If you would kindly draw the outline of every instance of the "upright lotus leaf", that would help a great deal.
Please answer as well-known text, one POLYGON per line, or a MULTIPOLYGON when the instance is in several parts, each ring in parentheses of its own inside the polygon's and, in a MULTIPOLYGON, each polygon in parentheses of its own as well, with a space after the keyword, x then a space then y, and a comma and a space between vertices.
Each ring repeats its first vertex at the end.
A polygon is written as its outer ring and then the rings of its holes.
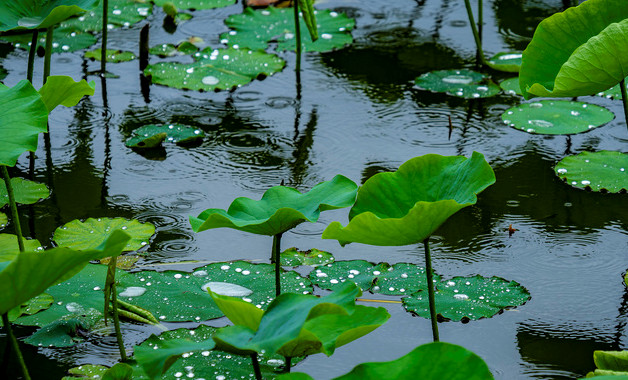
POLYGON ((520 75, 520 87, 526 98, 535 96, 570 97, 595 94, 614 86, 628 75, 628 57, 625 53, 628 49, 628 8, 623 0, 589 0, 576 7, 572 7, 563 12, 554 14, 541 22, 537 27, 533 37, 523 54, 520 75))
POLYGON ((488 380, 494 378, 485 362, 478 356, 472 352, 460 346, 442 342, 435 342, 420 346, 398 359, 386 362, 363 363, 357 366, 347 374, 336 378, 336 380, 412 380, 418 379, 425 380, 488 380))
MULTIPOLYGON (((194 351, 212 350, 215 346, 214 340, 210 338, 199 342, 194 342, 189 339, 179 339, 167 340, 159 344, 156 349, 147 345, 136 346, 134 350, 134 356, 137 361, 142 367, 144 371, 151 379, 155 379, 167 371, 184 353, 188 353, 194 351)), ((154 335, 150 338, 157 339, 154 335)))
MULTIPOLYGON (((221 35, 221 42, 234 47, 246 48, 264 50, 268 47, 268 43, 276 41, 278 52, 287 50, 294 51, 296 46, 294 12, 292 8, 279 8, 271 7, 255 10, 249 7, 239 14, 230 15, 224 22, 232 30, 221 35)), ((354 42, 350 32, 355 26, 355 21, 343 13, 327 10, 317 10, 312 14, 315 14, 319 37, 315 42, 309 38, 302 38, 301 42, 303 51, 309 51, 326 52, 342 48, 354 42)), ((305 30, 307 26, 304 20, 300 18, 301 30, 305 30)))
POLYGON ((568 156, 556 164, 555 172, 562 180, 574 187, 584 189, 595 191, 617 193, 625 193, 628 189, 628 154, 620 152, 613 151, 585 152, 572 156, 568 156))
POLYGON ((593 356, 595 364, 597 368, 594 371, 587 374, 586 378, 593 378, 600 379, 607 376, 612 380, 625 378, 628 379, 628 351, 607 351, 595 350, 593 356))
POLYGON ((349 214, 350 223, 345 228, 338 222, 333 222, 323 231, 322 239, 337 239, 341 245, 353 242, 375 245, 394 246, 413 244, 423 241, 431 235, 452 215, 461 209, 476 203, 477 199, 476 195, 495 182, 495 175, 482 154, 474 152, 471 158, 430 154, 414 158, 402 164, 396 172, 388 173, 379 173, 368 179, 358 192, 357 199, 349 214))
POLYGON ((122 218, 88 218, 83 222, 77 219, 67 223, 55 230, 53 239, 58 246, 71 248, 77 250, 83 250, 92 249, 100 245, 112 231, 118 229, 123 230, 131 237, 127 244, 122 251, 135 251, 147 245, 150 238, 155 232, 155 226, 150 223, 141 223, 136 220, 129 220, 122 218))
POLYGON ((49 76, 46 82, 39 91, 40 94, 49 112, 51 111, 59 105, 62 105, 66 107, 73 107, 86 95, 93 95, 95 90, 95 81, 88 83, 83 79, 76 83, 71 77, 65 76, 49 76))
POLYGON ((28 80, 23 80, 11 88, 0 85, 0 136, 0 165, 14 166, 19 156, 26 151, 36 151, 39 133, 47 132, 48 110, 40 95, 28 80))
MULTIPOLYGON (((152 13, 153 5, 147 1, 125 0, 109 0, 108 5, 108 28, 128 27, 145 19, 152 13)), ((65 21, 60 24, 60 28, 69 28, 77 31, 88 32, 102 32, 102 26, 103 2, 100 1, 97 7, 77 17, 72 18, 65 21)))
POLYGON ((353 204, 357 190, 357 185, 349 179, 338 174, 332 180, 320 183, 312 188, 309 192, 302 194, 294 188, 279 186, 272 187, 264 193, 261 200, 257 201, 243 197, 234 200, 227 211, 220 209, 207 209, 197 217, 190 217, 190 222, 194 231, 198 232, 213 228, 228 227, 247 232, 264 235, 276 235, 284 232, 305 221, 315 223, 318 219, 321 211, 330 210, 347 207, 353 204))
MULTIPOLYGON (((45 184, 27 180, 17 177, 11 178, 11 186, 13 189, 16 203, 25 204, 33 204, 49 196, 50 192, 45 184)), ((3 207, 9 203, 6 185, 3 181, 0 185, 0 207, 3 207)))
POLYGON ((260 51, 255 51, 247 49, 237 49, 233 48, 212 50, 210 47, 194 54, 196 62, 192 63, 161 62, 146 66, 144 74, 153 78, 151 82, 175 88, 208 91, 232 89, 249 83, 257 78, 271 75, 282 70, 285 65, 285 61, 277 56, 260 51))
POLYGON ((98 4, 99 0, 52 0, 48 1, 34 0, 22 0, 18 1, 3 1, 0 10, 0 32, 9 30, 30 29, 43 29, 57 24, 67 19, 72 16, 93 8, 98 4))
POLYGON ((121 231, 114 231, 104 243, 99 248, 79 252, 66 248, 56 248, 43 252, 23 252, 19 254, 13 260, 0 263, 0 314, 6 313, 11 309, 22 304, 31 298, 38 295, 51 286, 64 281, 80 271, 89 261, 109 256, 115 256, 119 255, 129 239, 128 235, 121 231))
POLYGON ((163 7, 165 4, 170 3, 179 9, 211 9, 224 7, 235 4, 237 0, 153 0, 156 6, 163 7))
MULTIPOLYGON (((487 278, 479 276, 471 277, 455 277, 437 284, 437 290, 435 294, 437 313, 446 320, 459 321, 476 320, 482 318, 489 318, 505 309, 522 305, 530 299, 530 295, 528 291, 515 281, 508 281, 498 277, 487 278)), ((408 310, 422 317, 430 318, 427 291, 420 291, 402 299, 404 307, 408 310)))
POLYGON ((415 79, 415 84, 422 89, 435 92, 442 92, 449 95, 467 99, 476 98, 483 98, 493 96, 500 92, 500 89, 487 75, 466 69, 459 69, 457 70, 441 70, 425 73, 415 79))

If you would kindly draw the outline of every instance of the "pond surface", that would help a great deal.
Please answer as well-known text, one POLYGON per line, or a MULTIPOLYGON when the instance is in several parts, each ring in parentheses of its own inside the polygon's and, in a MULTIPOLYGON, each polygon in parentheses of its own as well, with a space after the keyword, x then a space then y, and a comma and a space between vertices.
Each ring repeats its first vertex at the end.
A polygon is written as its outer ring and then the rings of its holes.
MULTIPOLYGON (((625 349, 628 296, 622 280, 628 264, 628 196, 594 193, 569 187, 554 175, 553 167, 562 157, 588 150, 628 150, 628 131, 620 102, 595 96, 578 99, 611 109, 618 117, 603 127, 573 137, 531 135, 503 125, 501 113, 524 100, 503 94, 487 99, 463 100, 414 88, 414 78, 431 70, 474 67, 475 47, 462 0, 381 1, 320 0, 316 7, 341 11, 356 19, 353 46, 331 53, 304 55, 301 88, 296 88, 293 52, 279 53, 288 62, 284 71, 231 92, 205 93, 179 90, 153 85, 142 92, 137 61, 107 65, 117 77, 103 80, 87 72, 99 69, 99 63, 84 60, 82 52, 53 55, 52 74, 97 80, 96 94, 71 109, 56 110, 50 115, 50 141, 41 141, 35 164, 35 179, 49 184, 53 195, 29 210, 23 229, 49 247, 53 229, 76 218, 122 216, 156 224, 157 234, 139 265, 143 269, 192 269, 210 262, 243 259, 268 262, 271 239, 224 228, 193 234, 187 218, 209 208, 226 208, 238 195, 259 199, 266 189, 282 182, 303 191, 340 173, 360 184, 377 172, 394 170, 409 158, 429 153, 470 156, 473 151, 482 152, 496 172, 497 182, 479 195, 479 202, 452 217, 432 238, 433 268, 445 278, 478 274, 515 280, 528 289, 532 297, 526 304, 487 320, 440 323, 441 340, 461 345, 482 356, 497 379, 572 379, 593 370, 592 351, 625 349), (199 147, 184 148, 171 145, 153 155, 142 156, 124 145, 132 130, 149 123, 183 123, 202 129, 207 136, 199 147), (518 230, 509 237, 509 224, 518 230), (454 128, 449 138, 449 115, 454 128), (196 259, 198 264, 177 264, 196 259)), ((332 357, 311 356, 294 368, 322 380, 340 375, 362 362, 392 360, 431 340, 430 321, 409 314, 397 303, 363 303, 387 308, 392 316, 384 327, 338 350, 332 357)), ((487 57, 500 51, 523 50, 539 20, 565 8, 561 0, 497 0, 484 3, 484 46, 487 57)), ((322 214, 319 223, 301 225, 282 236, 283 247, 316 248, 332 252, 338 260, 363 259, 375 262, 410 262, 424 265, 422 246, 380 247, 352 244, 342 248, 334 241, 319 238, 330 221, 347 222, 348 208, 322 214)), ((113 336, 67 349, 40 349, 23 345, 35 379, 60 378, 69 367, 87 363, 113 365, 118 355, 113 336)), ((157 7, 149 18, 151 45, 201 36, 209 46, 220 47, 219 34, 227 31, 223 18, 243 10, 241 4, 195 13, 171 35, 162 28, 163 12, 157 7)), ((137 51, 140 24, 110 32, 109 47, 137 51)), ((5 82, 11 86, 26 76, 26 52, 13 51, 2 62, 10 73, 5 82)), ((124 329, 126 345, 139 344, 157 329, 127 324, 124 329)), ((16 174, 28 175, 28 161, 25 154, 18 163, 16 174)), ((367 298, 396 300, 400 298, 365 294, 367 298)), ((41 78, 42 59, 36 61, 36 78, 41 78)), ((227 323, 222 319, 206 322, 217 327, 227 323)), ((197 326, 169 323, 168 328, 197 326)), ((30 334, 31 328, 20 328, 18 334, 30 334)), ((495 80, 509 77, 498 73, 495 80)))

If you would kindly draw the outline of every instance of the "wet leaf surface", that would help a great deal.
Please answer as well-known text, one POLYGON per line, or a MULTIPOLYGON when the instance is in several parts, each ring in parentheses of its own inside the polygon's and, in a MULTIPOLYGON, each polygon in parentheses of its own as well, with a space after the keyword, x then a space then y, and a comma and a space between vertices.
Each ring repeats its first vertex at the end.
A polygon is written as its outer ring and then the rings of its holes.
MULTIPOLYGON (((49 189, 45 184, 32 181, 17 177, 11 179, 11 186, 13 189, 16 203, 23 204, 33 204, 48 197, 50 193, 49 189)), ((6 185, 4 181, 0 181, 0 207, 3 207, 9 203, 6 185)))
POLYGON ((287 249, 281 253, 281 264, 284 266, 290 266, 294 267, 303 265, 308 266, 316 267, 334 262, 335 259, 331 253, 319 250, 314 248, 306 251, 300 251, 293 247, 287 249))
POLYGON ((155 232, 155 227, 150 223, 141 223, 136 220, 129 220, 122 218, 89 218, 84 221, 74 220, 56 229, 54 233, 53 239, 57 245, 78 250, 92 249, 99 246, 109 235, 114 230, 119 229, 130 235, 131 239, 123 250, 126 251, 134 251, 148 245, 151 237, 155 232))
POLYGON ((415 84, 421 89, 436 92, 442 92, 452 96, 469 99, 476 98, 483 98, 493 96, 500 92, 499 87, 485 75, 468 69, 461 69, 459 70, 444 70, 428 72, 415 79, 415 84))
POLYGON ((567 183, 574 187, 584 189, 589 189, 593 191, 598 191, 614 193, 625 192, 628 190, 628 154, 614 151, 585 152, 576 155, 566 157, 558 162, 554 170, 557 175, 567 183))

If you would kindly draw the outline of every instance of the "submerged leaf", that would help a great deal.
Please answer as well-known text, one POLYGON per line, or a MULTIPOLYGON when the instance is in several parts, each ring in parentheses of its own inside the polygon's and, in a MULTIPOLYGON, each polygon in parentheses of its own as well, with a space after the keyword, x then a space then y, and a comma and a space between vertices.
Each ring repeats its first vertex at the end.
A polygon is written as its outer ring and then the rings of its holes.
POLYGON ((503 81, 499 84, 503 91, 508 94, 511 95, 522 95, 519 84, 519 79, 520 78, 516 77, 514 78, 510 78, 503 81))
POLYGON ((557 164, 554 170, 558 176, 573 187, 595 191, 618 193, 626 192, 628 189, 628 154, 614 151, 585 152, 576 155, 566 157, 557 164))
POLYGON ((69 347, 74 345, 78 342, 84 341, 84 338, 80 336, 79 330, 87 330, 90 326, 81 319, 77 318, 76 319, 64 320, 54 322, 42 328, 24 340, 27 343, 35 346, 54 347, 69 347))
POLYGON ((100 245, 112 231, 119 229, 127 233, 131 238, 122 251, 135 251, 147 245, 150 238, 155 232, 155 227, 150 223, 141 223, 136 220, 129 220, 122 218, 88 218, 83 222, 77 219, 67 223, 61 227, 56 229, 53 236, 53 240, 60 246, 80 250, 92 249, 100 245))

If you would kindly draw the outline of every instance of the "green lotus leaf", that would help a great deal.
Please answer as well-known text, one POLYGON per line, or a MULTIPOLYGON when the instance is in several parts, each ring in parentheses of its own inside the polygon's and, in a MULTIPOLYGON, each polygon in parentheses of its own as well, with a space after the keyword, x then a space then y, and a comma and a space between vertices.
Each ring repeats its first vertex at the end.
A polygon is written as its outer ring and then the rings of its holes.
POLYGON ((190 222, 194 231, 198 232, 213 228, 228 227, 247 232, 264 235, 275 235, 289 230, 299 224, 306 221, 314 223, 318 220, 321 211, 343 208, 352 205, 356 197, 357 186, 354 182, 343 176, 337 175, 332 180, 320 183, 304 194, 290 187, 276 186, 267 190, 259 201, 243 197, 234 200, 227 211, 220 209, 209 209, 204 211, 197 217, 190 217, 190 222))
POLYGON ((52 347, 69 347, 84 341, 84 338, 77 332, 87 330, 92 327, 81 318, 72 318, 74 319, 56 321, 38 330, 32 335, 25 339, 25 343, 27 343, 35 346, 52 347))
POLYGON ((41 97, 49 111, 55 109, 58 105, 62 105, 66 107, 74 107, 85 95, 93 95, 95 90, 95 81, 88 83, 84 80, 76 82, 70 77, 66 76, 50 76, 39 91, 41 97))
MULTIPOLYGON (((153 136, 166 134, 166 141, 177 144, 184 145, 196 142, 202 139, 205 135, 203 131, 197 128, 179 124, 175 124, 157 125, 151 124, 140 127, 132 132, 139 138, 147 139, 153 136)), ((127 147, 129 143, 131 139, 127 140, 127 147)))
POLYGON ((48 309, 52 304, 54 300, 50 294, 45 293, 41 293, 27 301, 27 302, 12 309, 8 313, 8 317, 11 322, 23 315, 31 315, 35 314, 40 311, 48 309))
POLYGON ((496 70, 507 72, 519 72, 521 64, 522 56, 522 52, 500 52, 489 59, 488 62, 490 67, 496 70))
POLYGON ((576 7, 572 7, 563 12, 557 13, 543 20, 537 27, 533 37, 523 54, 520 76, 520 86, 527 99, 536 96, 559 97, 571 97, 595 94, 608 89, 618 83, 628 75, 628 55, 622 53, 628 49, 628 10, 623 0, 594 0, 585 2, 576 7))
POLYGON ((168 136, 166 132, 158 133, 146 136, 141 135, 137 136, 133 136, 124 142, 126 146, 130 148, 143 149, 151 149, 157 147, 161 147, 163 142, 168 136))
POLYGON ((47 132, 48 110, 40 95, 27 80, 23 80, 11 88, 0 85, 0 133, 3 137, 0 141, 0 165, 14 166, 19 156, 26 151, 36 152, 39 133, 47 132))
MULTIPOLYGON (((16 203, 25 204, 33 204, 49 196, 50 192, 46 185, 41 183, 36 182, 23 179, 18 177, 11 178, 11 186, 13 189, 16 203)), ((0 207, 3 207, 9 203, 8 195, 5 182, 3 180, 0 184, 0 207)))
POLYGON ((208 91, 232 89, 247 84, 257 78, 271 75, 282 70, 285 65, 285 61, 277 56, 260 51, 254 51, 246 49, 237 49, 231 48, 214 50, 207 48, 194 55, 196 62, 187 64, 172 62, 160 62, 146 67, 144 74, 151 77, 153 83, 181 89, 199 90, 208 91))
POLYGON ((453 380, 488 380, 494 378, 485 362, 477 355, 463 347, 448 343, 440 342, 435 342, 420 346, 398 359, 387 362, 362 363, 347 374, 336 378, 336 380, 410 380, 418 379, 425 380, 438 380, 442 379, 453 380))
MULTIPOLYGON (((55 28, 54 33, 52 49, 52 53, 59 53, 72 52, 85 49, 93 45, 97 42, 97 38, 93 34, 80 31, 73 28, 55 28)), ((22 35, 4 36, 0 36, 0 39, 12 43, 15 48, 28 50, 31 42, 32 36, 28 34, 20 34, 22 35)), ((40 32, 38 42, 38 47, 45 48, 46 34, 40 32)))
POLYGON ((106 370, 102 377, 102 380, 133 380, 133 375, 134 369, 129 364, 123 363, 117 363, 110 368, 106 370))
MULTIPOLYGON (((19 249, 16 235, 2 233, 4 234, 0 234, 0 263, 6 261, 10 261, 14 259, 19 253, 19 249)), ((25 239, 23 240, 25 251, 30 252, 38 252, 43 250, 43 248, 38 240, 34 239, 25 239)))
POLYGON ((499 87, 485 75, 468 69, 460 69, 458 70, 443 70, 428 72, 415 79, 415 84, 421 89, 436 92, 442 92, 454 96, 468 99, 473 98, 483 98, 493 96, 500 92, 499 87))
MULTIPOLYGON (((476 320, 482 318, 489 318, 505 309, 522 305, 530 299, 530 295, 528 291, 515 281, 508 281, 498 277, 487 278, 479 276, 471 277, 455 277, 437 284, 435 295, 437 313, 446 320, 461 321, 476 320)), ((429 304, 427 291, 422 290, 402 299, 405 309, 424 318, 430 318, 429 304)))
MULTIPOLYGON (((143 20, 151 14, 153 5, 147 1, 125 0, 109 0, 108 5, 108 24, 110 28, 123 27, 128 27, 143 20)), ((103 3, 101 0, 97 7, 88 12, 77 17, 72 18, 65 21, 60 24, 60 28, 70 28, 76 31, 91 32, 102 32, 102 25, 103 3)))
POLYGON ((171 44, 162 44, 154 46, 149 49, 149 53, 155 55, 162 57, 169 57, 179 55, 188 55, 193 54, 199 51, 199 49, 193 42, 185 41, 175 46, 176 45, 171 44))
POLYGON ((300 251, 293 247, 287 249, 281 253, 281 265, 294 267, 303 265, 308 266, 316 267, 334 262, 335 259, 331 253, 319 250, 314 248, 306 251, 300 251))
POLYGON ((8 223, 8 216, 4 213, 0 212, 0 229, 5 228, 8 223))
MULTIPOLYGON (((165 372, 180 358, 182 354, 194 351, 212 350, 215 345, 213 339, 209 338, 200 342, 194 342, 189 339, 179 339, 165 340, 157 345, 157 350, 155 346, 145 345, 136 346, 134 350, 134 356, 137 361, 142 367, 144 371, 151 379, 155 379, 165 372)), ((158 338, 153 335, 151 339, 155 340, 158 338)))
MULTIPOLYGON (((277 51, 296 50, 294 12, 292 8, 279 8, 269 7, 265 9, 254 10, 248 7, 240 14, 231 15, 225 20, 225 24, 232 30, 221 35, 221 42, 229 46, 263 50, 267 48, 269 42, 277 42, 277 51)), ((347 17, 344 13, 327 10, 316 10, 315 14, 319 37, 314 43, 310 37, 301 36, 302 51, 326 52, 345 47, 353 42, 351 31, 355 26, 355 21, 347 17)), ((305 30, 307 26, 304 20, 300 17, 301 30, 305 30)))
POLYGON ((396 246, 419 243, 429 237, 452 215, 461 209, 476 203, 477 199, 476 195, 495 182, 495 175, 482 154, 474 152, 471 158, 459 156, 443 156, 431 154, 413 158, 401 165, 395 173, 379 173, 368 179, 358 192, 357 199, 349 214, 349 223, 345 228, 338 222, 333 222, 323 231, 322 239, 337 239, 341 245, 353 242, 375 245, 396 246))
POLYGON ((596 350, 593 355, 594 361, 597 368, 594 371, 587 374, 586 378, 602 379, 607 378, 612 380, 619 379, 628 379, 628 351, 606 351, 596 350))
POLYGON ((516 77, 514 78, 510 78, 503 81, 499 84, 502 90, 506 93, 510 95, 520 95, 522 96, 521 90, 519 84, 519 79, 520 78, 516 77))
MULTIPOLYGON (((181 359, 175 361, 162 378, 197 378, 214 379, 222 375, 233 379, 254 378, 253 369, 250 358, 236 355, 214 349, 215 350, 191 351, 185 353, 181 359)), ((169 341, 174 341, 188 340, 196 343, 209 342, 217 329, 201 324, 198 328, 191 330, 182 328, 165 332, 158 336, 152 336, 135 348, 136 353, 139 347, 145 347, 156 353, 165 345, 170 346, 169 341)), ((270 355, 265 353, 258 356, 263 378, 267 379, 274 378, 281 371, 284 360, 278 355, 270 355)), ((142 380, 151 378, 138 367, 134 373, 134 379, 142 380)), ((293 365, 302 360, 298 358, 293 358, 292 363, 293 365)))
POLYGON ((31 298, 36 296, 51 286, 64 281, 81 271, 90 260, 98 259, 103 257, 119 255, 129 238, 124 232, 114 231, 106 241, 99 248, 79 252, 64 248, 56 248, 43 252, 23 252, 17 255, 13 260, 0 263, 0 314, 7 312, 11 309, 24 303, 31 298))
POLYGON ((299 372, 292 372, 288 373, 285 373, 280 375, 275 378, 277 380, 314 380, 314 378, 309 375, 305 373, 299 372))
POLYGON ((53 239, 57 245, 78 250, 92 249, 100 245, 112 231, 117 229, 124 230, 131 238, 122 251, 135 251, 147 245, 151 237, 155 232, 155 226, 150 223, 141 223, 136 220, 129 220, 122 218, 88 218, 83 222, 77 219, 67 223, 55 230, 53 239))
POLYGON ((163 7, 167 3, 172 3, 176 8, 181 9, 211 9, 224 7, 235 4, 237 0, 153 0, 156 6, 163 7))
MULTIPOLYGON (((621 100, 622 97, 621 92, 620 85, 618 82, 618 84, 614 86, 607 90, 601 92, 596 95, 601 96, 610 99, 617 99, 621 100)), ((628 84, 626 84, 626 88, 628 89, 628 84)))
MULTIPOLYGON (((362 260, 354 260, 350 261, 340 261, 318 268, 310 273, 312 283, 324 289, 332 290, 347 281, 355 282, 363 291, 388 295, 408 295, 420 290, 427 289, 427 282, 425 268, 410 263, 397 263, 393 265, 386 263, 375 264, 362 260)), ((434 281, 440 281, 440 275, 434 274, 434 281)))
POLYGON ((614 119, 615 115, 604 107, 581 102, 561 100, 542 100, 535 102, 521 104, 505 111, 502 115, 503 122, 513 128, 534 134, 565 135, 587 132, 604 124, 614 119))
MULTIPOLYGON (((106 51, 106 56, 107 62, 115 63, 132 61, 137 58, 134 52, 108 49, 106 51)), ((99 61, 101 60, 102 48, 98 48, 93 50, 85 52, 85 58, 94 60, 99 61)))
POLYGON ((555 165, 555 172, 559 177, 569 184, 574 187, 596 191, 616 193, 625 193, 628 189, 628 154, 614 151, 601 151, 599 152, 583 152, 577 155, 566 157, 555 165))
POLYGON ((108 367, 101 365, 85 364, 80 366, 69 369, 67 373, 71 376, 65 376, 60 380, 66 380, 89 379, 100 379, 104 373, 108 370, 108 367))
POLYGON ((5 1, 0 8, 0 32, 3 31, 25 29, 42 29, 55 25, 72 16, 93 8, 98 4, 98 0, 53 0, 49 1, 31 0, 21 0, 19 1, 5 1))

